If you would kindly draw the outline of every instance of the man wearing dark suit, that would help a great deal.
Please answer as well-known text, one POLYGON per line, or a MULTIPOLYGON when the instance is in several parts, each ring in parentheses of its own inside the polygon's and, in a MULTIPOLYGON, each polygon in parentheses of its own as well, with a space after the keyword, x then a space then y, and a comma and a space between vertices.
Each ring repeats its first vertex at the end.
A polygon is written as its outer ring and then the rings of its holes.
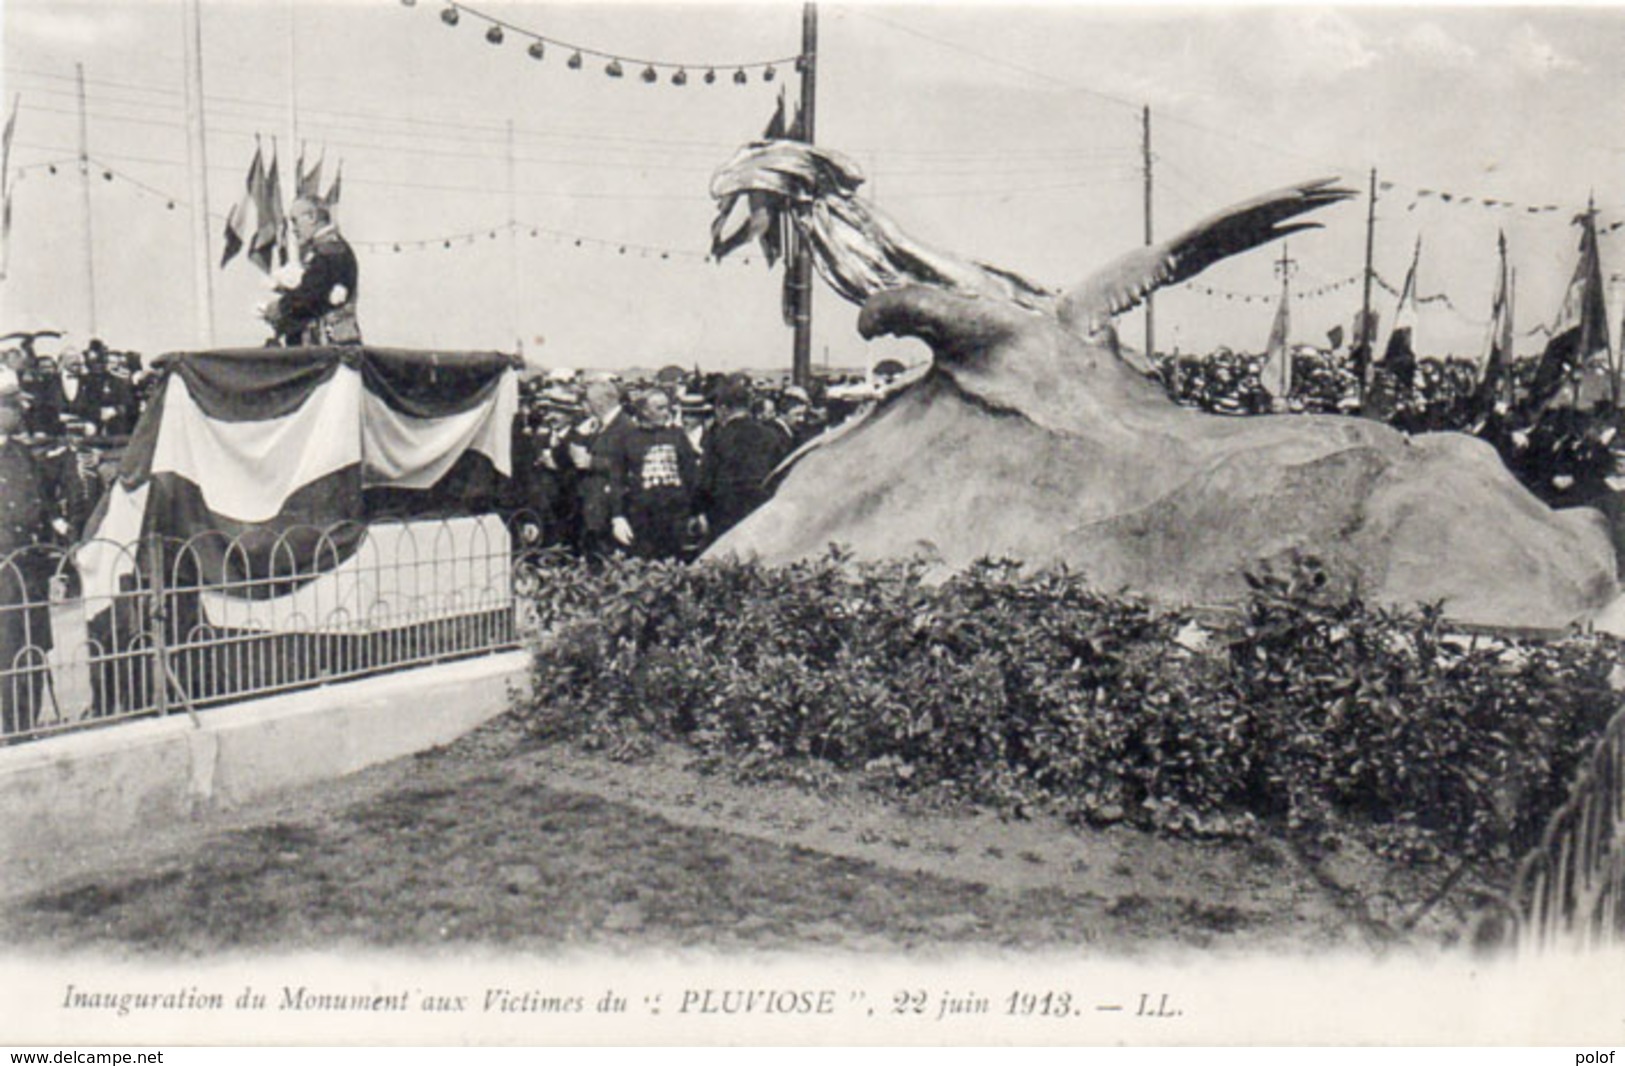
POLYGON ((68 406, 68 411, 94 430, 94 435, 101 437, 127 437, 135 428, 129 414, 134 408, 133 389, 127 380, 115 375, 108 364, 108 352, 101 341, 93 339, 85 352, 83 364, 78 377, 78 391, 68 406))
POLYGON ((327 205, 319 200, 302 197, 294 202, 289 218, 299 242, 302 271, 297 285, 281 292, 265 309, 265 316, 285 345, 361 345, 361 336, 356 315, 359 270, 354 252, 339 232, 327 205))
POLYGON ((48 601, 51 566, 49 558, 34 549, 50 540, 50 518, 36 462, 19 436, 24 422, 18 378, 9 368, 0 370, 0 734, 11 736, 32 731, 47 679, 44 656, 52 647, 48 601))
POLYGON ((748 382, 731 378, 720 387, 716 398, 718 422, 708 438, 701 466, 697 506, 704 515, 711 537, 720 537, 768 498, 765 479, 790 451, 790 441, 782 431, 755 418, 752 414, 753 397, 748 382))
POLYGON ((637 430, 624 408, 624 398, 620 387, 612 381, 600 380, 587 384, 585 400, 590 416, 590 438, 572 441, 567 448, 569 458, 579 475, 578 483, 581 505, 581 546, 583 554, 589 558, 602 558, 632 543, 632 530, 623 513, 622 495, 637 430))

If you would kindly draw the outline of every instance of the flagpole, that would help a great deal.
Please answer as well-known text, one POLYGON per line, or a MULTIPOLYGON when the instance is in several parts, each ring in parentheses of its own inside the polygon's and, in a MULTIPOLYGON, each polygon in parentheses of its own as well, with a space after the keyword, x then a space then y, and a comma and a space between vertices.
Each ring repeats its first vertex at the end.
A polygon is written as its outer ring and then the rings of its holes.
POLYGON ((78 158, 81 183, 83 217, 84 257, 89 337, 98 337, 93 256, 92 205, 90 190, 90 169, 88 151, 88 127, 86 93, 82 63, 76 63, 77 100, 78 104, 78 158))
POLYGON ((1375 219, 1375 208, 1377 200, 1377 172, 1374 166, 1370 171, 1364 265, 1362 307, 1357 342, 1359 381, 1359 395, 1362 411, 1369 388, 1373 356, 1372 347, 1374 340, 1371 324, 1371 295, 1373 274, 1373 254, 1375 219))
MULTIPOLYGON (((1278 319, 1290 322, 1290 277, 1297 263, 1289 255, 1289 244, 1283 240, 1281 257, 1274 265, 1282 280, 1282 289, 1278 319)), ((1277 393, 1284 402, 1290 394, 1293 370, 1289 329, 1289 325, 1281 337, 1282 353, 1282 366, 1280 370, 1280 388, 1277 393)))
MULTIPOLYGON (((1149 105, 1145 105, 1142 110, 1143 217, 1144 243, 1148 248, 1153 242, 1153 178, 1151 140, 1151 116, 1149 105)), ((1145 352, 1146 365, 1155 367, 1156 363, 1154 332, 1154 298, 1149 292, 1144 296, 1145 352)))
MULTIPOLYGON (((794 312, 794 342, 792 364, 792 382, 804 389, 811 384, 812 278, 811 248, 806 240, 796 241, 795 257, 788 267, 793 271, 795 303, 794 312)), ((817 59, 817 8, 814 2, 806 2, 803 8, 800 99, 802 140, 809 145, 815 143, 816 75, 817 59)))
MULTIPOLYGON (((298 80, 297 75, 296 18, 298 0, 288 0, 288 34, 287 38, 288 52, 288 87, 287 120, 289 135, 290 153, 294 153, 296 160, 302 160, 303 154, 299 142, 297 91, 298 80)), ((299 168, 296 163, 295 183, 294 187, 296 197, 298 193, 299 168)))
MULTIPOLYGON (((1621 387, 1621 376, 1625 371, 1625 304, 1622 304, 1622 322, 1620 332, 1617 358, 1611 356, 1612 385, 1614 402, 1616 410, 1619 406, 1621 387)), ((1610 280, 1617 285, 1625 282, 1625 274, 1616 273, 1609 276, 1610 280)))
POLYGON ((1505 394, 1507 407, 1509 411, 1517 406, 1517 395, 1515 335, 1516 281, 1517 272, 1515 267, 1508 267, 1508 285, 1506 301, 1506 356, 1507 360, 1505 394))
MULTIPOLYGON (((1571 391, 1572 405, 1577 411, 1580 407, 1582 379, 1585 375, 1586 361, 1590 353, 1590 329, 1589 300, 1586 288, 1590 282, 1589 272, 1582 284, 1580 304, 1580 324, 1579 345, 1575 370, 1571 375, 1571 391)), ((1589 241, 1589 254, 1594 258, 1598 254, 1594 225, 1595 213, 1594 198, 1589 200, 1582 231, 1582 243, 1589 241)))
POLYGON ((15 93, 3 133, 3 143, 0 147, 0 282, 5 281, 9 274, 11 210, 11 200, 13 192, 10 168, 10 148, 20 102, 20 93, 15 93))
POLYGON ((207 185, 206 138, 203 92, 201 24, 201 0, 186 0, 184 11, 184 50, 187 68, 186 89, 189 176, 194 270, 194 299, 197 324, 197 343, 204 348, 213 348, 213 321, 214 317, 212 275, 208 238, 209 219, 207 185))

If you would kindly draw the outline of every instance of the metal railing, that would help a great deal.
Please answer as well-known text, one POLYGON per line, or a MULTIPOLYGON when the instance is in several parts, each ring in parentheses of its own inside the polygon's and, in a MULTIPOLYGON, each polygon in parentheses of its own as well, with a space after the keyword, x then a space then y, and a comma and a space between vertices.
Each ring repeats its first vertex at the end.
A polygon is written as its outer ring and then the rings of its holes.
POLYGON ((1625 753, 1625 707, 1616 712, 1577 773, 1568 801, 1550 817, 1539 845, 1520 861, 1508 898, 1513 940, 1520 955, 1556 950, 1607 950, 1625 946, 1625 753))
MULTIPOLYGON (((524 601, 514 590, 532 575, 523 539, 495 515, 291 529, 272 539, 211 533, 183 541, 149 538, 135 545, 92 541, 65 547, 30 547, 0 558, 0 742, 13 743, 144 716, 197 711, 218 704, 516 647, 522 638, 524 601)), ((515 518, 513 530, 530 524, 515 518)))

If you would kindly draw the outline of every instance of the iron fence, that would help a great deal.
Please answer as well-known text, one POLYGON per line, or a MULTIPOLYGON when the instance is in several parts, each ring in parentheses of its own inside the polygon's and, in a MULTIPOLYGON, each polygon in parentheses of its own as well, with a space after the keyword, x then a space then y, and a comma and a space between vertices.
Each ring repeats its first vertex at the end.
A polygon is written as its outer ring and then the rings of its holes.
POLYGON ((133 545, 91 541, 65 547, 29 547, 0 559, 0 737, 8 744, 138 717, 197 711, 223 703, 517 647, 527 627, 528 597, 515 593, 534 577, 534 522, 488 515, 290 529, 272 537, 210 533, 182 541, 151 537, 133 545))

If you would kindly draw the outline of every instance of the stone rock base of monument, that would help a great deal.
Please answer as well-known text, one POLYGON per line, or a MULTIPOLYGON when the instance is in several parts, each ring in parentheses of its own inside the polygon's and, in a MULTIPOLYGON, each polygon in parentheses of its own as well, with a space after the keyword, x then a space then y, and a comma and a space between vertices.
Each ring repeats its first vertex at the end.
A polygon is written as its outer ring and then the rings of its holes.
POLYGON ((1594 631, 1625 639, 1625 594, 1617 597, 1597 612, 1591 623, 1594 631))
POLYGON ((1371 603, 1404 606, 1441 602, 1449 619, 1480 625, 1552 628, 1587 622, 1617 595, 1614 552, 1602 517, 1588 508, 1554 512, 1516 483, 1487 444, 1462 434, 1405 435, 1369 420, 1328 416, 1218 417, 1176 407, 1118 363, 1083 346, 1057 344, 1012 368, 989 359, 943 365, 840 437, 803 455, 785 476, 773 500, 714 545, 711 556, 736 555, 776 564, 822 553, 837 543, 862 560, 925 555, 945 574, 985 557, 1017 559, 1032 568, 1065 563, 1101 589, 1179 605, 1233 605, 1248 596, 1247 574, 1269 571, 1288 559, 1314 558, 1331 581, 1371 603))

